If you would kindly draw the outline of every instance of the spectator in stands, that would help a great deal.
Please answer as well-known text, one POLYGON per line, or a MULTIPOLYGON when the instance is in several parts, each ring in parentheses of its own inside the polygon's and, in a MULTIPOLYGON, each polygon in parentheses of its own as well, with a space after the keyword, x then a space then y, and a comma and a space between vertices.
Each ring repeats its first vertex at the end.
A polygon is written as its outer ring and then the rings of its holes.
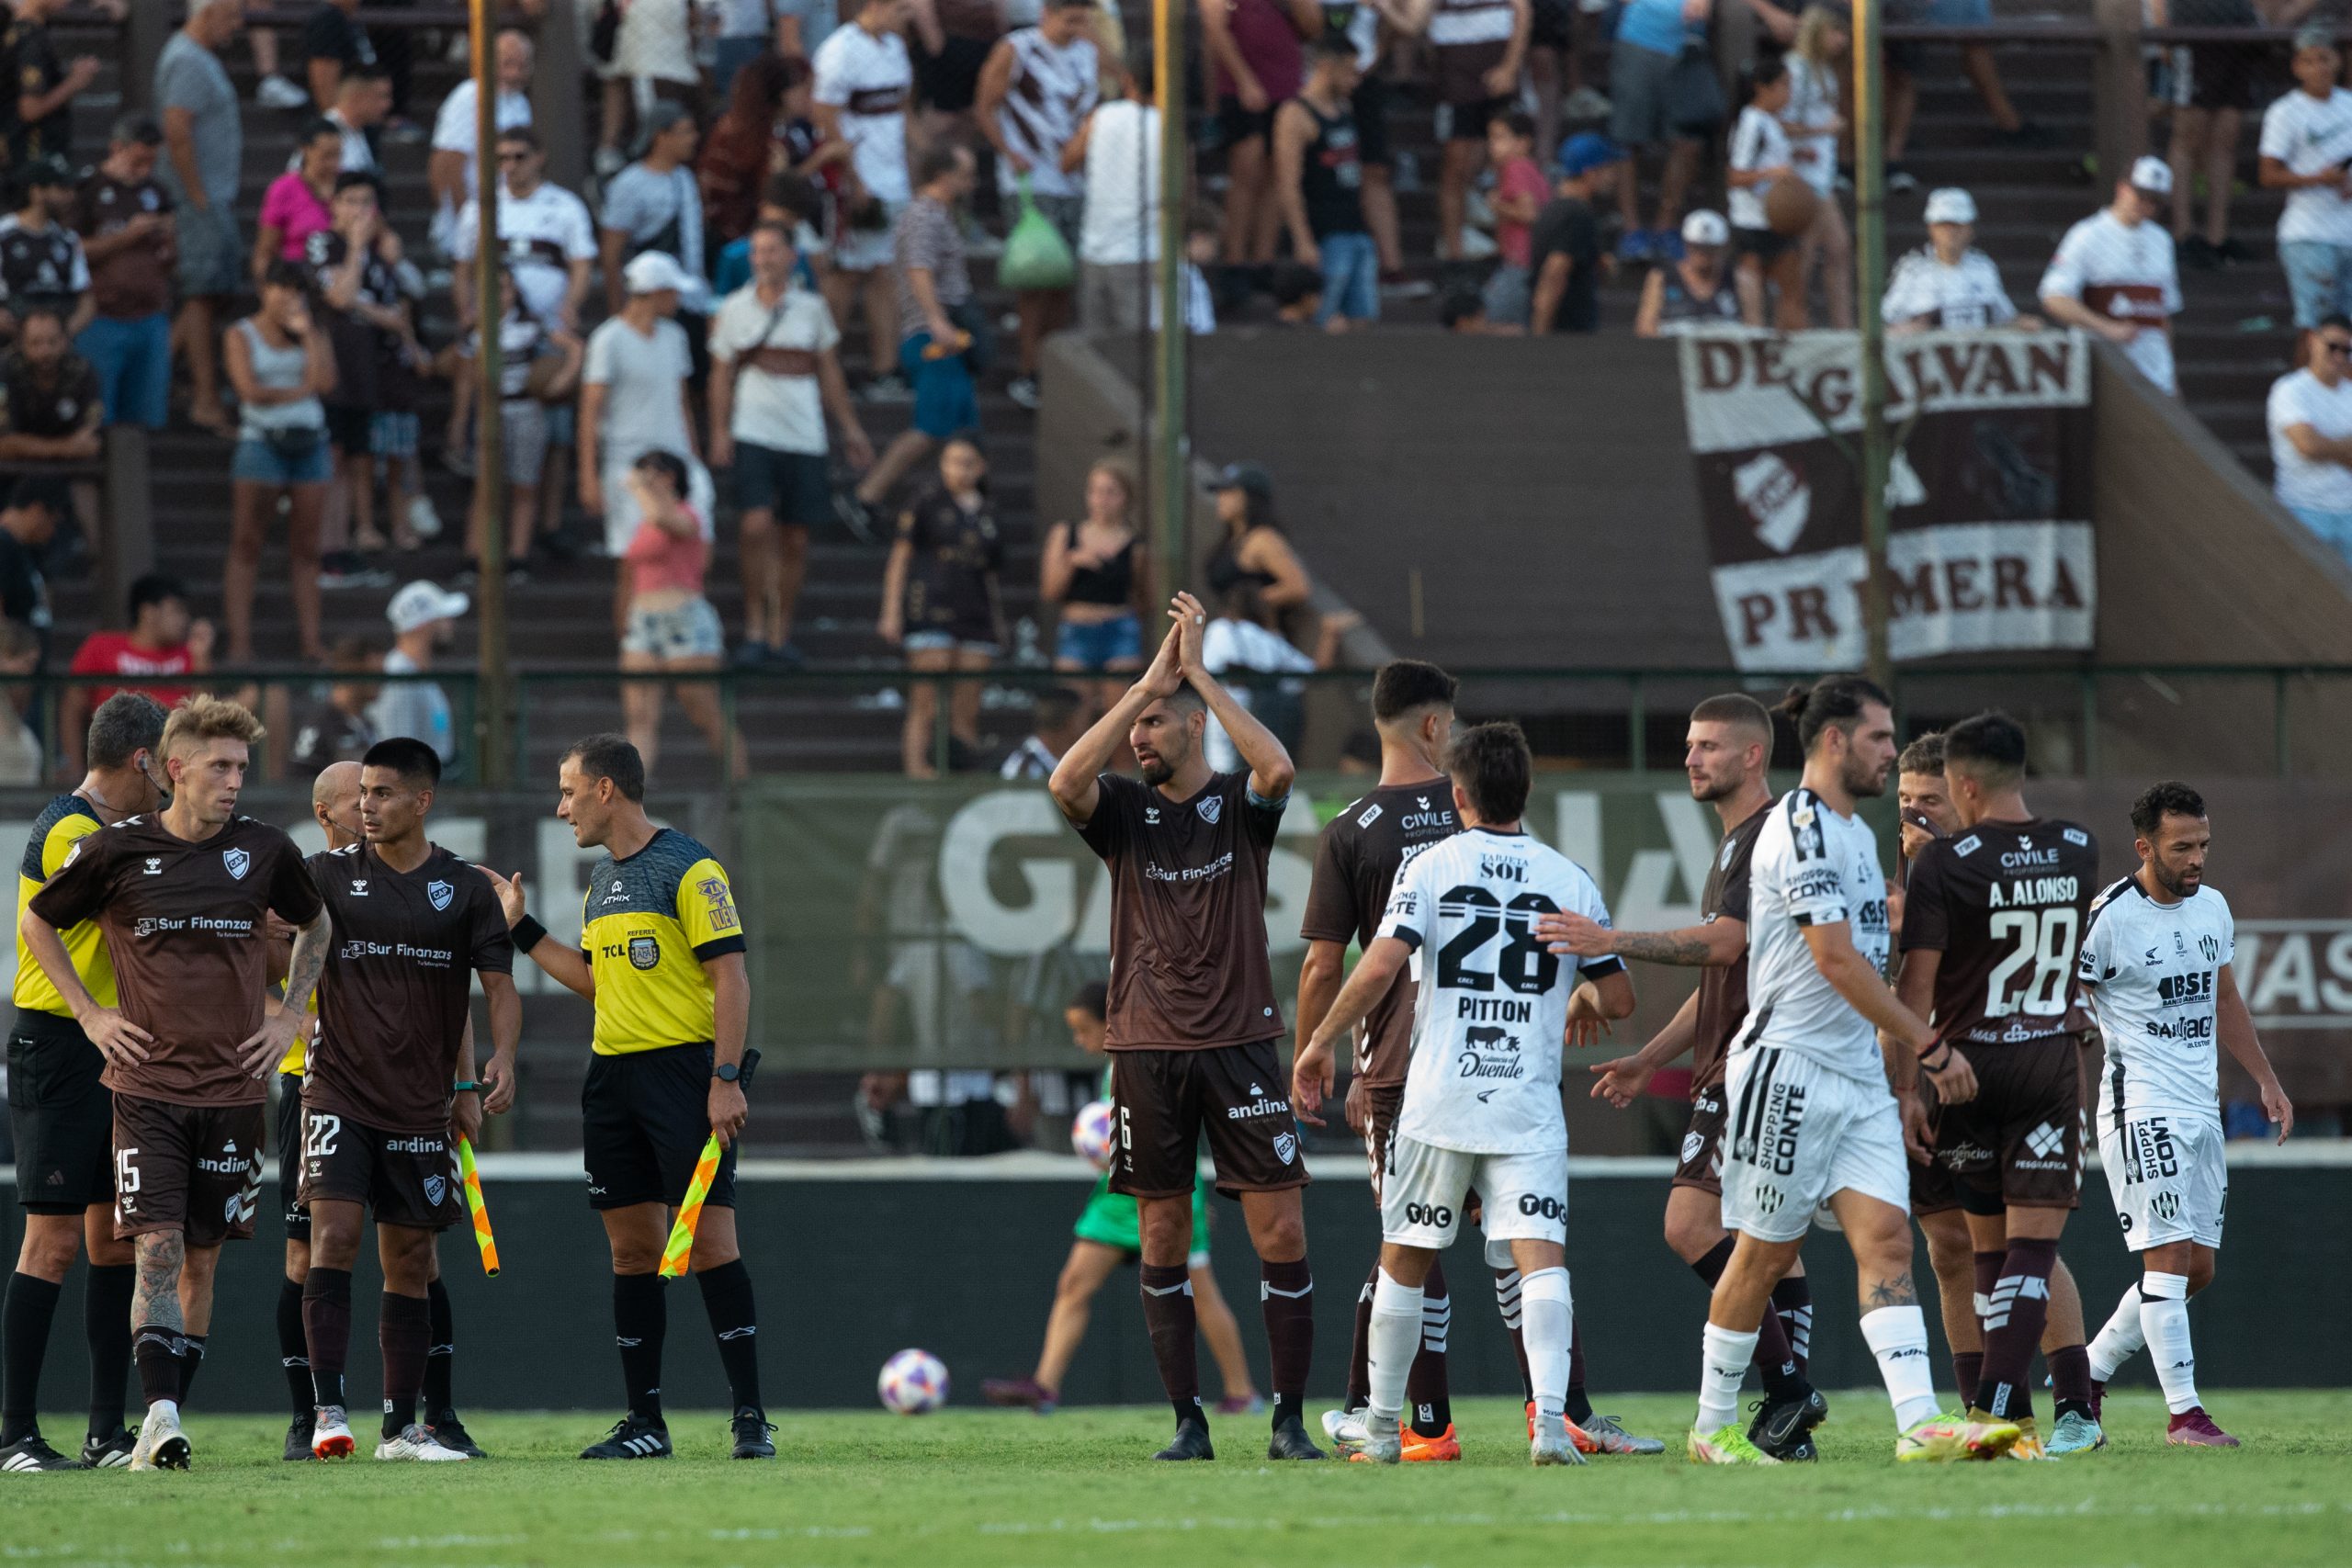
POLYGON ((162 173, 176 208, 178 278, 183 301, 174 333, 175 348, 187 356, 191 386, 189 421, 201 428, 226 436, 231 425, 220 398, 215 323, 218 308, 243 288, 243 256, 234 214, 242 181, 243 137, 239 99, 218 54, 241 26, 244 0, 193 0, 187 21, 167 41, 157 62, 153 95, 168 151, 162 173))
POLYGON ((1278 107, 1274 127, 1274 181, 1295 260, 1319 270, 1321 285, 1317 324, 1333 333, 1378 320, 1378 254, 1365 223, 1360 194, 1361 170, 1351 98, 1356 81, 1355 47, 1342 35, 1326 34, 1311 44, 1311 65, 1299 95, 1278 107))
MULTIPOLYGON (((499 327, 501 394, 501 464, 507 479, 508 521, 505 539, 508 581, 523 581, 537 529, 537 492, 548 459, 554 400, 570 399, 578 386, 585 348, 577 336, 548 326, 525 308, 511 266, 501 264, 502 316, 499 327)), ((478 505, 469 509, 469 572, 477 576, 484 564, 483 515, 478 505)), ((458 353, 459 377, 469 376, 481 352, 481 332, 478 325, 458 353)))
POLYGON ((1282 222, 1279 191, 1272 167, 1272 130, 1275 107, 1296 94, 1303 81, 1303 41, 1324 31, 1323 13, 1314 0, 1198 0, 1204 51, 1213 67, 1211 90, 1217 106, 1217 135, 1227 155, 1227 186, 1220 251, 1225 263, 1224 297, 1228 309, 1238 305, 1251 288, 1262 286, 1282 222))
POLYGON ((2352 309, 2352 94, 2339 85, 2342 62, 2330 28, 2313 28, 2298 34, 2292 62, 2298 86, 2273 103, 2264 115, 2259 140, 2259 178, 2263 188, 2288 191, 2277 231, 2278 255, 2292 295, 2296 326, 2308 332, 2328 316, 2352 309))
POLYGON ((1971 244, 1977 208, 1968 191, 1948 186, 1929 193, 1924 212, 1930 243, 1899 259, 1880 309, 1890 332, 1905 333, 1933 329, 1960 330, 2003 327, 2036 332, 2043 326, 2039 318, 2018 314, 2007 293, 1997 266, 1987 254, 1971 244))
POLYGON ((799 38, 798 16, 790 0, 724 0, 715 50, 711 88, 718 101, 731 101, 734 86, 741 73, 762 62, 806 55, 799 38))
MULTIPOLYGON (((987 466, 977 432, 963 430, 949 435, 940 452, 939 478, 901 513, 885 576, 879 634, 886 643, 904 649, 909 670, 916 673, 978 672, 991 667, 1005 639, 999 575, 1003 564, 1003 535, 988 494, 987 466)), ((902 760, 909 778, 936 777, 937 682, 919 680, 910 687, 902 735, 902 760)), ((978 750, 981 684, 970 680, 956 682, 948 700, 949 733, 960 751, 952 751, 950 764, 978 750)))
MULTIPOLYGON (((466 593, 445 590, 427 580, 411 581, 394 594, 384 612, 394 631, 395 642, 381 662, 385 676, 421 676, 430 671, 436 651, 455 639, 455 621, 468 613, 471 602, 466 593)), ((432 746, 447 769, 455 761, 458 748, 449 699, 438 682, 427 680, 390 680, 382 682, 380 693, 367 716, 380 739, 418 739, 432 746)))
POLYGON ((328 333, 312 321, 308 304, 309 276, 290 264, 277 264, 262 278, 256 312, 232 326, 226 343, 227 375, 240 403, 239 440, 232 466, 232 534, 223 572, 223 610, 232 666, 253 660, 252 608, 263 546, 282 497, 288 510, 288 583, 296 616, 300 657, 314 661, 321 658, 321 525, 331 466, 322 398, 336 386, 336 363, 328 333))
POLYGON ((2045 314, 2060 325, 2079 327, 2116 344, 2143 376, 2167 395, 2176 392, 2171 318, 2182 309, 2172 237, 2159 222, 2173 188, 2173 170, 2161 159, 2143 155, 2116 186, 2111 205, 2072 227, 2062 241, 2037 289, 2045 314))
POLYGON ((1217 517, 1227 532, 1204 564, 1204 579, 1211 593, 1220 597, 1238 582, 1248 581, 1258 589, 1262 605, 1276 615, 1307 601, 1309 581, 1295 551, 1275 520, 1272 481, 1264 468, 1251 462, 1228 463, 1211 483, 1217 517))
POLYGON ((873 381, 865 390, 869 400, 902 400, 912 396, 910 381, 891 369, 897 359, 900 328, 896 310, 897 281, 892 270, 897 220, 911 197, 908 106, 914 81, 902 29, 907 0, 859 0, 852 24, 836 28, 815 53, 813 107, 826 153, 845 143, 851 154, 842 172, 829 302, 838 323, 847 325, 853 304, 863 302, 873 381))
MULTIPOLYGON (((640 141, 649 131, 646 118, 658 101, 690 103, 700 92, 700 73, 695 58, 694 6, 689 0, 632 0, 623 7, 612 61, 596 68, 603 81, 603 109, 594 170, 600 178, 609 179, 624 167, 623 139, 634 118, 640 141)), ((593 15, 598 0, 588 0, 582 8, 593 15)))
POLYGON ((1597 332, 1599 324, 1598 287, 1607 260, 1599 235, 1599 202, 1604 201, 1625 169, 1624 151, 1597 132, 1583 132, 1563 144, 1555 161, 1559 173, 1554 198, 1540 213, 1531 235, 1531 299, 1528 328, 1534 334, 1597 332))
MULTIPOLYGON (((2172 128, 2167 157, 2170 172, 2171 232, 2181 259, 2199 271, 2250 259, 2253 253, 2228 234, 2228 210, 2236 180, 2237 151, 2245 113, 2255 106, 2256 85, 2272 68, 2269 44, 2220 42, 2187 45, 2171 51, 2172 128), (2207 185, 2204 231, 2194 232, 2193 198, 2200 175, 2207 185)), ((2264 22, 2252 0, 2143 0, 2148 25, 2258 28, 2264 22)))
MULTIPOLYGON (((626 633, 621 643, 620 668, 628 673, 662 672, 689 677, 669 684, 691 722, 706 735, 715 757, 731 757, 731 776, 738 781, 749 775, 748 757, 740 734, 729 735, 715 682, 691 677, 714 673, 721 665, 724 644, 718 615, 704 592, 710 551, 707 522, 684 500, 690 471, 679 454, 659 449, 641 454, 625 476, 639 521, 624 558, 630 581, 626 633)), ((630 680, 622 688, 626 731, 651 771, 658 753, 664 682, 630 680)))
POLYGON ((42 658, 40 640, 30 629, 11 620, 0 619, 0 676, 10 677, 4 690, 5 705, 0 705, 0 784, 23 787, 43 783, 47 773, 45 750, 40 737, 26 719, 38 697, 38 686, 27 678, 38 674, 42 658))
POLYGON ((1493 116, 1487 125, 1487 159, 1496 172, 1495 190, 1489 200, 1496 218, 1495 237, 1500 261, 1483 289, 1483 315, 1489 324, 1525 327, 1532 301, 1532 230, 1551 193, 1535 156, 1536 120, 1516 108, 1493 116))
POLYGON ((1040 782, 1049 779, 1061 756, 1082 736, 1091 724, 1091 716, 1081 693, 1067 686, 1053 686, 1035 693, 1030 732, 999 767, 999 776, 1004 780, 1040 782))
POLYGON ((1154 317, 1154 271, 1159 251, 1158 221, 1160 117, 1154 99, 1153 61, 1148 42, 1137 41, 1119 67, 1124 94, 1093 108, 1080 134, 1083 164, 1084 210, 1079 244, 1080 323, 1089 333, 1137 333, 1154 317))
POLYGON ((977 91, 984 63, 1007 28, 1007 7, 995 0, 910 0, 910 40, 919 101, 924 113, 916 137, 920 145, 934 144, 951 138, 970 145, 977 141, 977 91))
POLYGON ((678 261, 684 278, 680 308, 691 319, 683 324, 691 341, 700 335, 709 305, 702 203, 692 163, 700 134, 692 113, 675 103, 660 102, 645 115, 644 154, 611 178, 604 190, 599 237, 608 310, 617 314, 627 298, 621 275, 628 261, 648 252, 663 252, 678 261))
POLYGON ((1704 50, 1707 0, 1628 0, 1620 14, 1611 67, 1611 138, 1625 150, 1632 164, 1618 188, 1623 231, 1616 251, 1620 262, 1679 258, 1679 223, 1684 192, 1696 171, 1702 143, 1723 118, 1721 90, 1704 50), (1654 226, 1645 231, 1638 214, 1639 161, 1645 151, 1662 154, 1662 171, 1654 226))
POLYGON ((1789 73, 1790 98, 1780 116, 1790 138, 1793 171, 1818 197, 1814 222, 1800 242, 1802 254, 1796 267, 1800 291, 1809 292, 1814 267, 1818 264, 1830 328, 1844 330, 1855 326, 1852 243, 1836 197, 1838 144, 1847 123, 1841 110, 1843 85, 1849 72, 1849 35, 1839 13, 1825 4, 1807 5, 1785 59, 1789 73))
MULTIPOLYGON (((1080 132, 1101 94, 1102 61, 1093 35, 1095 0, 1047 0, 1039 22, 1010 33, 994 45, 980 73, 975 104, 979 129, 996 151, 999 187, 1009 201, 1024 183, 1030 198, 1076 252, 1085 203, 1080 132)), ((1070 323, 1074 294, 1071 288, 1016 291, 1019 328, 1019 371, 1007 389, 1008 395, 1026 409, 1036 407, 1038 358, 1045 338, 1070 323)))
POLYGON ((256 79, 254 102, 260 107, 282 111, 297 110, 310 106, 308 91, 282 73, 277 34, 268 27, 254 25, 247 32, 256 79))
POLYGON ((711 482, 699 462, 690 399, 692 362, 684 331, 673 318, 688 282, 671 255, 655 250, 637 256, 624 270, 628 297, 623 311, 602 323, 588 340, 579 413, 578 476, 582 505, 604 515, 605 552, 619 564, 615 630, 625 633, 629 571, 625 558, 640 523, 636 499, 625 480, 640 456, 654 449, 679 454, 689 463, 690 476, 684 501, 707 526, 713 515, 711 482))
MULTIPOLYGON (((391 96, 390 79, 377 65, 358 65, 345 71, 339 81, 335 96, 321 118, 341 131, 340 172, 376 172, 380 166, 370 137, 390 113, 391 96)), ((288 170, 300 169, 306 151, 299 144, 288 161, 288 170)))
MULTIPOLYGON (((757 210, 759 226, 781 223, 791 237, 794 258, 794 278, 797 286, 821 293, 830 269, 820 270, 827 250, 820 227, 825 203, 820 188, 802 174, 787 173, 772 175, 765 181, 757 210)), ((715 297, 722 299, 750 284, 752 275, 751 257, 752 233, 749 232, 728 244, 719 254, 713 288, 715 297)))
POLYGON ((368 714, 382 689, 372 678, 379 661, 358 637, 339 638, 329 653, 328 667, 336 676, 327 686, 323 697, 305 705, 288 728, 292 737, 289 760, 294 773, 314 773, 337 761, 358 761, 379 738, 368 714))
POLYGON ((1429 45, 1443 148, 1438 197, 1438 255, 1441 261, 1461 260, 1467 193, 1486 162, 1487 124, 1495 115, 1517 104, 1520 74, 1531 26, 1529 0, 1416 0, 1410 16, 1429 45))
MULTIPOLYGON (((410 54, 405 35, 388 37, 381 51, 359 20, 360 0, 325 0, 312 13, 302 30, 301 48, 306 60, 306 81, 311 103, 322 112, 336 102, 345 73, 358 70, 381 71, 390 84, 395 125, 405 127, 410 103, 410 54)), ((400 35, 400 29, 388 29, 388 34, 400 35)))
POLYGON ((45 661, 53 620, 43 566, 51 542, 76 521, 71 491, 62 478, 44 473, 18 477, 0 504, 0 617, 34 634, 41 661, 45 661))
POLYGON ((1365 221, 1378 250, 1381 277, 1402 292, 1427 293, 1427 285, 1404 279, 1394 174, 1395 159, 1389 130, 1390 85, 1382 72, 1387 37, 1383 22, 1410 20, 1403 0, 1342 0, 1325 8, 1327 29, 1343 35, 1354 45, 1359 81, 1351 101, 1356 122, 1365 221))
POLYGON ((1764 60, 1751 73, 1752 96, 1739 116, 1730 147, 1727 197, 1736 265, 1736 279, 1747 325, 1765 326, 1768 300, 1774 303, 1773 324, 1782 331, 1801 330, 1809 323, 1801 270, 1802 254, 1792 238, 1773 230, 1766 203, 1774 182, 1794 177, 1793 152, 1780 118, 1791 97, 1790 75, 1785 61, 1764 60))
POLYGON ((950 435, 978 423, 978 409, 968 355, 989 328, 984 315, 973 309, 973 295, 956 210, 974 186, 976 161, 962 145, 948 144, 927 149, 917 166, 917 195, 899 217, 896 232, 897 316, 900 323, 899 368, 914 387, 912 424, 894 439, 853 494, 866 513, 886 504, 895 485, 950 435))
POLYGON ((52 305, 43 304, 28 310, 22 321, 17 345, 0 364, 0 461, 93 463, 100 455, 104 404, 97 372, 85 358, 74 351, 66 322, 52 305))
POLYGON ((298 144, 298 165, 274 179, 266 191, 257 221, 256 237, 249 266, 256 281, 277 261, 302 263, 309 254, 311 236, 333 230, 334 223, 334 203, 342 169, 343 132, 334 121, 320 117, 306 123, 298 144))
POLYGON ((114 126, 107 157, 84 182, 77 194, 75 226, 82 237, 92 278, 93 320, 80 333, 76 345, 97 371, 109 422, 161 430, 167 419, 170 374, 170 321, 175 226, 172 197, 153 177, 163 133, 152 119, 126 116, 114 126))
POLYGON ((782 100, 788 74, 808 80, 808 63, 762 53, 735 72, 726 108, 713 123, 695 163, 701 200, 711 231, 725 247, 750 234, 765 184, 784 159, 782 100))
POLYGON ((844 455, 854 469, 870 467, 875 457, 851 399, 838 356, 840 333, 821 297, 797 285, 790 231, 782 223, 763 224, 752 233, 753 282, 724 299, 714 320, 710 345, 713 371, 709 382, 712 465, 733 472, 734 497, 741 513, 741 573, 744 594, 744 639, 736 651, 737 663, 797 665, 802 658, 790 640, 794 615, 807 570, 808 529, 831 516, 826 413, 842 428, 844 455))
POLYGON ((16 82, 8 151, 16 164, 40 158, 70 159, 74 152, 71 107, 74 98, 96 82, 102 69, 99 60, 85 54, 67 63, 60 56, 49 31, 49 19, 62 7, 65 0, 14 0, 12 17, 0 39, 0 58, 5 58, 16 82))
MULTIPOLYGON (((415 333, 413 269, 405 265, 401 243, 382 212, 382 187, 371 173, 342 175, 335 189, 334 231, 312 237, 309 256, 322 302, 332 308, 342 384, 329 405, 329 424, 344 452, 343 434, 366 436, 344 474, 353 544, 361 551, 381 548, 385 539, 374 525, 373 496, 377 469, 383 469, 393 544, 409 550, 423 537, 438 536, 441 525, 424 492, 418 459, 420 376, 429 364, 415 333), (334 406, 356 403, 354 389, 368 387, 364 423, 338 419, 334 406), (353 362, 363 351, 368 358, 364 373, 353 362)), ((336 535, 330 513, 330 543, 336 535)))
POLYGON ((211 622, 192 617, 186 587, 170 573, 149 572, 133 581, 128 592, 129 631, 101 630, 87 635, 68 667, 74 675, 113 675, 126 678, 123 686, 68 686, 60 701, 59 739, 69 772, 78 775, 83 771, 85 733, 91 714, 120 690, 141 691, 169 709, 191 693, 187 684, 148 684, 153 678, 202 675, 209 671, 216 632, 211 622))
MULTIPOLYGON (((1321 616, 1315 652, 1311 655, 1294 646, 1276 630, 1258 586, 1242 580, 1219 596, 1217 612, 1204 633, 1201 656, 1204 668, 1223 679, 1239 706, 1251 713, 1290 748, 1296 748, 1305 728, 1304 683, 1293 677, 1334 666, 1340 638, 1362 621, 1352 611, 1321 616)), ((1212 767, 1227 772, 1244 765, 1221 723, 1212 714, 1202 739, 1212 767)))
POLYGON ((74 204, 74 178, 62 158, 48 155, 19 166, 13 178, 17 195, 13 211, 0 220, 0 332, 13 332, 17 318, 36 308, 46 308, 69 320, 72 330, 78 331, 95 316, 89 269, 81 239, 69 225, 74 204))
POLYGON ((1047 533, 1041 566, 1039 598, 1056 608, 1057 627, 1054 668, 1064 672, 1125 674, 1143 670, 1143 615, 1155 603, 1149 558, 1135 523, 1139 500, 1135 472, 1119 458, 1104 458, 1090 468, 1085 487, 1085 519, 1066 523, 1047 533))
MULTIPOLYGON (((1883 145, 1889 190, 1906 191, 1916 188, 1918 181, 1905 161, 1917 99, 1917 78, 1927 54, 1927 46, 1917 41, 1888 45, 1884 51, 1886 130, 1883 145)), ((1973 42, 1961 45, 1961 64, 1993 123, 1996 145, 2039 148, 2054 140, 2047 129, 2020 118, 2005 91, 1991 42, 1973 42)), ((1942 27, 1989 27, 1994 21, 1989 0, 1887 0, 1883 13, 1888 22, 1942 27)), ((2148 5, 2161 4, 2161 0, 2143 0, 2148 5)))
POLYGON ((1654 337, 1729 326, 1741 321, 1741 308, 1727 264, 1730 228, 1723 214, 1700 209, 1686 216, 1680 232, 1685 253, 1681 260, 1652 267, 1645 283, 1634 326, 1636 336, 1654 337))
MULTIPOLYGON (((454 254, 458 209, 477 196, 478 96, 469 76, 452 86, 435 117, 426 173, 435 205, 432 238, 444 254, 454 254)), ((497 132, 531 126, 534 109, 528 94, 535 67, 535 48, 528 34, 512 28, 500 30, 495 39, 493 125, 497 132)))
MULTIPOLYGON (((1319 266, 1286 257, 1271 264, 1267 291, 1275 307, 1273 324, 1278 327, 1320 327, 1323 321, 1324 276, 1319 266)), ((1154 331, 1159 325, 1155 315, 1154 331)))
POLYGON ((2329 314, 2306 333, 2304 365, 2278 379, 2267 395, 2267 416, 2277 499, 2324 545, 2352 565, 2352 318, 2340 311, 2329 314))

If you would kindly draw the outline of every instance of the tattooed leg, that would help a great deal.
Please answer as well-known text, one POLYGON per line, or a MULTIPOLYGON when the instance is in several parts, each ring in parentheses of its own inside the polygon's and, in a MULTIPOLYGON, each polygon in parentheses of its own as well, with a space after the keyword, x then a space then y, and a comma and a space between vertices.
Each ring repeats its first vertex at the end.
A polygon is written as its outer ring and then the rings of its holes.
POLYGON ((133 1351, 144 1400, 150 1405, 162 1402, 175 1404, 181 1396, 183 1377, 182 1352, 186 1322, 180 1296, 180 1282, 186 1258, 185 1237, 177 1232, 144 1234, 135 1238, 136 1273, 131 1312, 133 1351))

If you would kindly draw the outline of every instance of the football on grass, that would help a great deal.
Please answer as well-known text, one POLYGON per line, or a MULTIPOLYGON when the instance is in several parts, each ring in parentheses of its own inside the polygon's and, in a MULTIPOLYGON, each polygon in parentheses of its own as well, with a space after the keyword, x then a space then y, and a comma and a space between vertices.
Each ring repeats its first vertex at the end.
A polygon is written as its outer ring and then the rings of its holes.
POLYGON ((950 1375, 943 1362, 930 1352, 909 1348, 891 1356, 883 1366, 876 1384, 880 1403, 888 1410, 903 1416, 917 1416, 935 1410, 946 1401, 950 1375))
POLYGON ((1089 1160, 1098 1170, 1106 1169, 1111 1162, 1116 1126, 1114 1108, 1108 1100, 1099 1100, 1084 1105, 1072 1124, 1071 1140, 1074 1151, 1089 1160))

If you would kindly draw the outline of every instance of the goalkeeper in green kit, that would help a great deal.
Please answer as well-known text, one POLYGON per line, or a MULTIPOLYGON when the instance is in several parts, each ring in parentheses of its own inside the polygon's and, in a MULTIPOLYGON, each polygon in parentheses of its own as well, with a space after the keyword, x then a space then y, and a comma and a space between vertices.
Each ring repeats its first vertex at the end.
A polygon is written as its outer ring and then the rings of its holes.
MULTIPOLYGON (((985 1380, 982 1392, 989 1404, 1050 1414, 1057 1406, 1064 1373, 1086 1331, 1094 1295, 1117 1268, 1136 1263, 1141 1254, 1136 1201, 1132 1197, 1110 1192, 1107 1169, 1098 1179, 1072 1232, 1076 1237, 1058 1280, 1039 1360, 1028 1378, 985 1380)), ((1218 1367, 1226 1391, 1218 1412, 1235 1414, 1262 1411, 1263 1401, 1251 1385, 1235 1317, 1218 1289, 1210 1264, 1207 1200, 1211 1183, 1205 1177, 1196 1181, 1193 1207, 1193 1250, 1188 1258, 1189 1286, 1194 1295, 1198 1328, 1218 1367)), ((1076 1045, 1091 1055, 1102 1055, 1107 1005, 1107 987, 1098 981, 1082 987, 1066 1007, 1065 1016, 1076 1045)), ((1111 1075, 1107 1066, 1102 1076, 1101 1096, 1110 1099, 1111 1075)))

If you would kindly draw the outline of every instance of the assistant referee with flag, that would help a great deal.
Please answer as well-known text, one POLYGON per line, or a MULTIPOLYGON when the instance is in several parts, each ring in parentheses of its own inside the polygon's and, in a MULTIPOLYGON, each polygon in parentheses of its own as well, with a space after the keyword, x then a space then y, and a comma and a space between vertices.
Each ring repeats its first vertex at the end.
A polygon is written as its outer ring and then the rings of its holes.
POLYGON ((732 1393, 732 1456, 740 1460, 775 1457, 759 1389, 753 1289, 737 1244, 733 1141, 748 1115, 743 1083, 750 996, 743 931, 726 873, 703 843, 650 821, 643 804, 645 773, 639 751, 623 736, 601 733, 575 743, 560 761, 558 816, 571 825, 580 846, 605 849, 583 894, 580 946, 560 944, 526 910, 521 876, 492 874, 516 947, 560 984, 594 1003, 594 1056, 583 1090, 583 1145, 591 1206, 602 1214, 612 1252, 616 1329, 628 1406, 605 1439, 582 1451, 582 1459, 662 1458, 673 1451, 660 1400, 666 1305, 659 1266, 674 1213, 684 1200, 703 1145, 714 1135, 726 1149, 697 1227, 688 1268, 697 1278, 732 1393))

